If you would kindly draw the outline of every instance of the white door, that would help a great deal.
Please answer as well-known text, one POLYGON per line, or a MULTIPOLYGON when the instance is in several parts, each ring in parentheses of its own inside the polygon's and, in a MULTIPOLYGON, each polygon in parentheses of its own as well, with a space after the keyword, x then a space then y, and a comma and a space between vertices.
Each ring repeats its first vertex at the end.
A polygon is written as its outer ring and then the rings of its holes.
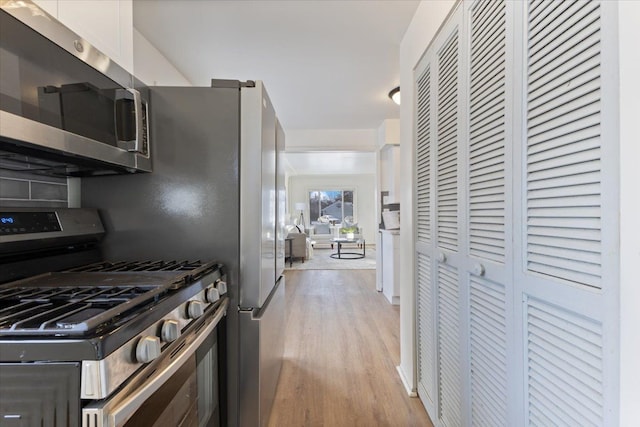
POLYGON ((525 23, 523 140, 518 151, 518 217, 521 225, 515 238, 521 263, 515 268, 514 282, 517 286, 524 355, 525 422, 529 424, 582 425, 615 425, 617 417, 617 299, 618 291, 616 242, 618 233, 617 202, 617 138, 615 114, 616 91, 612 36, 617 28, 611 14, 616 8, 615 2, 552 2, 529 1, 524 9, 525 23))
POLYGON ((466 419, 463 410, 463 360, 460 356, 464 349, 461 333, 462 296, 459 284, 459 274, 464 262, 460 252, 459 169, 459 147, 462 134, 462 101, 459 88, 462 68, 462 8, 459 7, 437 37, 425 59, 416 71, 417 126, 416 133, 415 172, 417 209, 416 214, 416 244, 418 376, 419 395, 433 417, 435 411, 441 424, 451 426, 460 425, 466 419))
POLYGON ((418 392, 436 425, 616 425, 617 416, 617 236, 617 145, 616 134, 615 3, 534 0, 527 2, 495 1, 468 1, 457 5, 415 69, 415 167, 416 303, 418 392))
POLYGON ((468 123, 464 145, 465 195, 462 205, 466 212, 465 235, 466 269, 463 279, 463 288, 468 295, 468 357, 470 417, 473 425, 510 426, 507 403, 514 390, 509 390, 511 374, 514 370, 515 349, 513 339, 508 339, 512 328, 513 299, 512 268, 514 260, 512 238, 512 205, 513 197, 511 175, 513 136, 511 129, 513 118, 513 101, 507 94, 512 93, 513 81, 512 73, 514 40, 513 27, 513 2, 501 1, 478 1, 465 4, 466 33, 469 46, 466 83, 468 123))

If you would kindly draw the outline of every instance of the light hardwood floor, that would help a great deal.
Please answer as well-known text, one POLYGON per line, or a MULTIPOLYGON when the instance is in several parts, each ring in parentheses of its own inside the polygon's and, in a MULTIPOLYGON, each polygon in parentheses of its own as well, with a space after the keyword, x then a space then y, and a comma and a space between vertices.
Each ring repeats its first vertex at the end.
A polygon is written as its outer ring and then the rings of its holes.
POLYGON ((287 312, 284 361, 269 424, 270 427, 317 426, 345 427, 358 426, 432 426, 428 416, 418 399, 408 397, 396 370, 399 360, 399 308, 389 304, 382 294, 375 291, 375 270, 288 270, 286 274, 286 290, 287 312))

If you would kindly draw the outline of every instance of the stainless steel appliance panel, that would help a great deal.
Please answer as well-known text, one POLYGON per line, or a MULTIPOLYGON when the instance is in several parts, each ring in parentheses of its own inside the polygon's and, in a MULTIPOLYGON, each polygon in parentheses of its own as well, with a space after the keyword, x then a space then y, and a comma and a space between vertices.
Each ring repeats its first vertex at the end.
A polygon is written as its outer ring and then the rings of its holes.
POLYGON ((242 284, 247 284, 241 288, 239 303, 241 308, 257 308, 261 307, 275 285, 276 231, 276 184, 275 180, 276 154, 276 122, 275 111, 261 82, 256 82, 255 87, 241 88, 241 127, 240 144, 241 148, 240 169, 240 193, 242 209, 240 213, 241 249, 240 267, 242 274, 242 284))
POLYGON ((50 425, 55 426, 78 427, 81 409, 78 397, 80 385, 80 363, 35 364, 13 363, 0 365, 0 383, 2 387, 2 397, 0 401, 0 426, 33 426, 50 425))
POLYGON ((14 171, 37 164, 39 174, 78 176, 145 171, 151 171, 151 161, 148 143, 146 88, 132 76, 84 40, 29 1, 19 2, 1 2, 0 7, 0 150, 9 164, 15 163, 14 171), (44 166, 52 162, 48 170, 44 166))
POLYGON ((104 230, 97 211, 90 209, 76 209, 52 208, 49 212, 45 212, 40 208, 12 208, 0 207, 0 256, 10 252, 17 252, 32 249, 36 246, 40 248, 53 247, 72 244, 78 239, 97 241, 104 235, 104 230))
MULTIPOLYGON (((233 308, 227 314, 227 364, 228 426, 240 425, 238 405, 251 390, 240 389, 239 361, 242 356, 258 352, 259 340, 239 341, 248 334, 239 324, 239 307, 260 311, 276 281, 276 197, 284 191, 276 189, 275 167, 276 155, 276 121, 273 108, 261 82, 243 84, 236 83, 220 87, 159 87, 150 89, 152 134, 151 143, 154 156, 154 173, 129 176, 93 177, 82 181, 83 206, 99 208, 107 234, 102 246, 107 258, 130 259, 157 257, 215 259, 227 266, 230 304, 233 308)), ((271 366, 261 367, 258 363, 255 367, 258 376, 278 375, 280 371, 265 373, 271 366)), ((282 351, 272 359, 281 358, 282 351)))
POLYGON ((148 258, 205 259, 215 258, 230 268, 229 284, 231 293, 237 293, 240 224, 239 179, 238 163, 239 155, 239 92, 227 89, 181 87, 151 88, 151 94, 155 159, 153 173, 124 176, 94 177, 82 180, 81 197, 83 207, 93 207, 99 210, 107 232, 103 244, 105 259, 137 260, 143 254, 148 258))
POLYGON ((124 171, 128 172, 143 171, 152 171, 150 155, 140 155, 115 146, 97 142, 84 136, 76 134, 5 111, 0 111, 0 150, 5 158, 16 164, 15 170, 23 170, 23 164, 36 165, 42 172, 43 166, 50 166, 51 171, 48 175, 63 176, 83 176, 107 174, 111 172, 124 171), (39 161, 32 158, 22 160, 21 155, 43 159, 39 161))
MULTIPOLYGON (((133 85, 132 75, 112 60, 53 17, 31 0, 23 0, 18 2, 14 1, 4 1, 0 3, 2 9, 44 37, 62 48, 70 55, 98 70, 103 74, 123 87, 129 87, 133 85)), ((48 58, 54 64, 58 62, 53 58, 48 58)))
POLYGON ((115 427, 149 425, 159 426, 166 425, 194 425, 183 422, 196 418, 199 426, 219 426, 220 411, 217 400, 218 375, 217 366, 217 326, 225 314, 228 306, 228 299, 224 301, 207 319, 196 321, 199 325, 194 328, 190 327, 181 344, 146 366, 140 376, 145 379, 142 384, 129 384, 107 399, 93 402, 83 407, 83 427, 99 427, 110 424, 115 427), (198 391, 206 391, 204 396, 198 396, 198 391))
MULTIPOLYGON (((82 181, 82 206, 99 208, 107 234, 102 246, 105 258, 132 260, 140 258, 216 259, 228 267, 227 282, 232 306, 237 306, 239 289, 240 229, 239 163, 240 95, 239 90, 195 87, 158 87, 150 89, 152 124, 151 144, 154 155, 154 173, 123 176, 93 177, 82 181)), ((236 425, 234 418, 237 414, 237 382, 231 374, 228 379, 228 404, 229 425, 236 425)), ((227 350, 228 372, 237 372, 238 344, 230 335, 227 350)), ((230 309, 227 315, 227 328, 238 333, 237 309, 230 309)))
POLYGON ((284 349, 285 305, 285 277, 283 276, 277 283, 265 305, 260 310, 246 311, 240 311, 241 348, 249 348, 253 347, 253 351, 241 352, 240 375, 240 413, 239 426, 264 426, 268 423, 281 369, 284 349))
POLYGON ((97 211, 88 209, 40 208, 18 208, 1 206, 0 211, 0 284, 38 274, 95 262, 99 261, 99 254, 95 247, 105 233, 97 211), (32 262, 23 254, 33 250, 39 251, 39 259, 37 263, 32 262), (72 253, 65 253, 59 250, 71 247, 78 249, 72 253))

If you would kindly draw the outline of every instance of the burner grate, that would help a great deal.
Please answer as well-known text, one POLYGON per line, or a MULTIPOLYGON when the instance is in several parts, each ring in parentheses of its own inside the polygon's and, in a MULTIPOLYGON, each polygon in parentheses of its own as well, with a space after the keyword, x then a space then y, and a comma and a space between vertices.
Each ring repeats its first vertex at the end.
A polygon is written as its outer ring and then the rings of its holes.
POLYGON ((123 262, 101 262, 68 270, 71 272, 117 272, 156 271, 191 271, 201 267, 203 264, 199 261, 188 261, 145 261, 123 262))
POLYGON ((202 263, 198 261, 144 261, 140 262, 102 262, 57 273, 48 273, 0 286, 0 335, 80 335, 112 324, 121 319, 144 311, 175 290, 198 279, 220 267, 215 263, 202 263))
POLYGON ((63 333, 82 333, 98 326, 104 326, 130 312, 139 310, 158 300, 169 291, 161 286, 153 287, 115 286, 113 287, 78 287, 44 288, 19 287, 0 290, 0 333, 44 333, 48 332, 63 333))
POLYGON ((152 287, 126 286, 103 287, 99 286, 93 287, 87 286, 85 287, 62 287, 50 288, 28 287, 20 287, 4 289, 0 289, 0 301, 5 300, 9 300, 24 302, 46 303, 58 301, 77 302, 87 302, 91 303, 106 302, 114 303, 128 301, 148 291, 152 287))

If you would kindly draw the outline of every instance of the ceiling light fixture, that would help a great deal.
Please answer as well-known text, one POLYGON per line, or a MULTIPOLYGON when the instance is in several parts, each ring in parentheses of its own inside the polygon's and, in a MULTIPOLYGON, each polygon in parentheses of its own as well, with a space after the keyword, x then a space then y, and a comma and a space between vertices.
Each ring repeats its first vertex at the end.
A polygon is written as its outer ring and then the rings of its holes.
POLYGON ((401 100, 400 97, 400 87, 398 86, 391 90, 388 95, 396 104, 400 105, 401 100))

